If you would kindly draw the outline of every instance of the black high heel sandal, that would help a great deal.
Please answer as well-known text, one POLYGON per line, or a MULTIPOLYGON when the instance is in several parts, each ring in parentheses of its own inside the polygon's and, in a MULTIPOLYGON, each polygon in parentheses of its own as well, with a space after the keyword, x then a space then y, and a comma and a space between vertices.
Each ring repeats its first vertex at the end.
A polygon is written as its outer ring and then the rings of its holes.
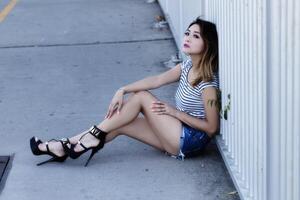
POLYGON ((64 148, 64 145, 69 144, 71 144, 68 138, 64 138, 60 140, 52 139, 46 142, 46 145, 47 151, 41 151, 38 147, 39 144, 43 143, 41 140, 36 138, 37 137, 32 137, 30 140, 30 144, 31 150, 34 155, 42 155, 44 154, 52 156, 50 159, 37 164, 37 166, 43 165, 43 164, 51 162, 63 162, 67 159, 68 155, 66 154, 63 156, 58 156, 56 155, 52 152, 49 149, 48 143, 51 141, 57 141, 61 142, 61 143, 64 148))
POLYGON ((66 146, 68 145, 66 144, 63 145, 66 153, 73 159, 75 159, 82 155, 84 153, 91 149, 92 149, 92 151, 86 163, 85 162, 85 167, 86 167, 91 159, 94 155, 96 153, 101 149, 102 149, 105 143, 105 138, 108 133, 101 130, 97 127, 95 125, 91 127, 89 131, 81 136, 77 144, 81 145, 83 148, 83 150, 78 152, 74 151, 76 144, 70 147, 66 146), (83 137, 84 136, 89 133, 95 137, 99 140, 100 140, 99 144, 97 146, 86 148, 80 141, 83 137))

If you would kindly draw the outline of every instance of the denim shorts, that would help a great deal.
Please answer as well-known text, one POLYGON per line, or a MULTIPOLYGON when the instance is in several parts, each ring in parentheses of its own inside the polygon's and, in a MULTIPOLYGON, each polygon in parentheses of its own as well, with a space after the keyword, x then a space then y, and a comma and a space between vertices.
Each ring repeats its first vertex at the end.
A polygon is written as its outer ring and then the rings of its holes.
POLYGON ((205 149, 206 145, 210 142, 211 138, 211 137, 208 136, 206 132, 193 128, 186 124, 182 122, 182 133, 180 139, 180 149, 178 155, 174 156, 170 155, 173 157, 180 160, 184 160, 184 158, 186 158, 198 155, 205 149))

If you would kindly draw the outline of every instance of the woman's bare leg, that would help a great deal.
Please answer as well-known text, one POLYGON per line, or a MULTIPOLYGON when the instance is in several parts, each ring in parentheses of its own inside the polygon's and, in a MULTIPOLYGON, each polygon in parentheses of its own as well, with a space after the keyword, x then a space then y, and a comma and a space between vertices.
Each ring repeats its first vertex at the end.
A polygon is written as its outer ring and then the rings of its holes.
MULTIPOLYGON (((159 115, 151 111, 151 102, 158 99, 149 92, 147 91, 141 91, 134 94, 123 106, 121 110, 119 115, 115 113, 110 119, 105 119, 97 126, 102 130, 109 133, 107 136, 107 140, 108 142, 110 137, 113 138, 111 134, 115 132, 116 133, 119 128, 124 127, 131 122, 136 119, 140 111, 144 114, 146 119, 161 145, 161 146, 156 145, 159 149, 163 149, 173 154, 177 154, 179 149, 179 140, 181 132, 181 122, 177 119, 171 116, 167 115, 159 115)), ((87 147, 91 146, 95 146, 100 142, 89 134, 88 134, 82 138, 81 142, 87 147)), ((82 149, 81 145, 76 145, 75 151, 81 151, 82 149)), ((133 134, 132 137, 142 139, 141 137, 133 134)), ((147 139, 143 142, 147 143, 147 139)), ((131 133, 127 133, 128 135, 131 133)), ((55 147, 52 148, 55 149, 55 147)))
MULTIPOLYGON (((153 131, 156 135, 164 149, 165 150, 172 154, 177 154, 179 150, 179 143, 181 132, 181 122, 177 119, 171 116, 167 115, 159 115, 151 111, 151 106, 153 101, 159 100, 148 91, 141 91, 134 94, 130 100, 124 104, 121 110, 119 115, 115 113, 110 119, 106 119, 101 122, 97 127, 102 130, 106 132, 110 132, 128 124, 136 118, 141 111, 149 123, 153 131)), ((81 141, 88 147, 98 145, 99 141, 89 134, 87 136, 83 137, 81 141)), ((80 145, 76 145, 74 151, 80 151, 84 149, 80 145)))
POLYGON ((115 130, 110 132, 107 136, 106 141, 106 143, 110 142, 118 136, 123 135, 130 137, 144 143, 153 147, 159 150, 164 151, 164 149, 159 140, 159 139, 153 131, 150 125, 144 117, 138 117, 130 123, 115 130))
POLYGON ((180 138, 182 130, 182 122, 176 118, 172 116, 166 115, 159 115, 153 112, 151 109, 152 102, 158 100, 154 95, 147 91, 141 91, 136 94, 140 97, 143 107, 142 112, 153 131, 159 139, 165 151, 175 155, 179 154, 180 138))
MULTIPOLYGON (((159 139, 153 131, 151 127, 147 121, 144 117, 137 117, 137 118, 128 124, 108 133, 105 143, 108 143, 115 139, 117 136, 124 135, 132 138, 149 145, 159 150, 164 151, 164 149, 159 140, 159 139)), ((50 148, 52 152, 59 156, 63 156, 64 155, 64 151, 60 143, 54 143, 48 146, 52 148, 50 148)), ((70 138, 71 143, 76 143, 82 135, 87 132, 83 132, 71 138, 73 139, 70 138)), ((46 147, 42 146, 44 147, 39 147, 40 149, 44 148, 45 151, 46 147)))
MULTIPOLYGON (((52 141, 50 142, 49 143, 49 150, 55 154, 55 155, 62 156, 65 154, 64 150, 60 142, 52 141)), ((76 144, 78 142, 82 135, 83 135, 89 131, 90 130, 86 130, 76 135, 69 137, 69 139, 72 144, 76 144)), ((46 151, 46 146, 45 142, 40 144, 39 145, 39 149, 43 151, 46 151)), ((128 99, 124 101, 124 105, 125 104, 133 97, 133 94, 131 94, 128 99)), ((110 132, 107 133, 109 133, 106 138, 111 138, 111 135, 115 135, 114 134, 110 134, 110 132)), ((116 131, 118 132, 117 129, 116 131)), ((115 116, 115 113, 114 114, 115 116)))

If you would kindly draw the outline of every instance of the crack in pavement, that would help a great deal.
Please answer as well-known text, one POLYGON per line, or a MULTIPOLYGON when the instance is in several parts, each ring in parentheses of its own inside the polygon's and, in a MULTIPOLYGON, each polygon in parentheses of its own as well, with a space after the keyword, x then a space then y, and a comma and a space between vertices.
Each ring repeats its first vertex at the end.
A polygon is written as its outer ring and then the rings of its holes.
POLYGON ((149 42, 155 41, 172 40, 175 38, 171 37, 167 37, 165 38, 152 39, 138 40, 133 40, 115 41, 102 42, 98 41, 94 42, 78 43, 62 44, 64 43, 58 44, 45 44, 27 45, 23 45, 5 46, 0 46, 0 49, 20 48, 24 48, 43 47, 52 47, 71 46, 85 46, 94 45, 109 44, 113 44, 130 43, 149 42))

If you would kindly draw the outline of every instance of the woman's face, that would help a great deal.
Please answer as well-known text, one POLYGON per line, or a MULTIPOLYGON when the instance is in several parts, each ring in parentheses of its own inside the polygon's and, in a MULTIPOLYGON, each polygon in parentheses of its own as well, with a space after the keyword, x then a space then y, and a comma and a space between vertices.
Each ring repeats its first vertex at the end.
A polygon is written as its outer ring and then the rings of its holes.
POLYGON ((200 54, 203 49, 204 45, 204 42, 200 34, 200 29, 199 25, 195 24, 194 24, 186 30, 184 34, 183 42, 182 47, 182 51, 187 54, 192 55, 196 54, 200 54))

